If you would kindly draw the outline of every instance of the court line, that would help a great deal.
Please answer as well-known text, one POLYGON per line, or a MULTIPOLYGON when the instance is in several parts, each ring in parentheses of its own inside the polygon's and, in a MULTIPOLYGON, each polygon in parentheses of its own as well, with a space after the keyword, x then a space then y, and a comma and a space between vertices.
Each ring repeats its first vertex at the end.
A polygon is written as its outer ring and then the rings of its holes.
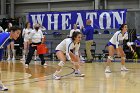
MULTIPOLYGON (((51 74, 47 76, 44 76, 45 79, 41 79, 37 78, 32 79, 33 81, 26 82, 18 83, 10 82, 13 84, 5 84, 6 86, 19 85, 30 83, 34 83, 42 81, 51 80, 53 80, 53 78, 47 78, 49 79, 45 78, 49 76, 53 74, 51 74)), ((74 73, 75 71, 75 69, 71 67, 67 66, 63 66, 69 68, 73 70, 71 73, 61 76, 62 77, 66 77, 74 73)), ((22 80, 27 80, 28 79, 24 79, 22 80)), ((6 81, 4 82, 8 82, 10 81, 6 81)), ((42 78, 44 77, 39 77, 42 78)), ((17 80, 20 81, 21 81, 21 80, 17 80)), ((29 80, 30 80, 30 79, 29 78, 29 80)), ((14 81, 14 80, 13 79, 13 81, 14 81)))

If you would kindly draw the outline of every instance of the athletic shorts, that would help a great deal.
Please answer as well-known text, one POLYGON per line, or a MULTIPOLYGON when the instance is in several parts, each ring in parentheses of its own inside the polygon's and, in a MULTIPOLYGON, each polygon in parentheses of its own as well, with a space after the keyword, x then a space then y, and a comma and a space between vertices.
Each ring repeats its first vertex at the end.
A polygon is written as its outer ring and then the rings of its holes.
POLYGON ((60 50, 55 50, 55 54, 56 53, 59 51, 62 51, 60 50))
POLYGON ((106 45, 108 46, 112 45, 116 50, 116 45, 115 45, 110 42, 106 45))

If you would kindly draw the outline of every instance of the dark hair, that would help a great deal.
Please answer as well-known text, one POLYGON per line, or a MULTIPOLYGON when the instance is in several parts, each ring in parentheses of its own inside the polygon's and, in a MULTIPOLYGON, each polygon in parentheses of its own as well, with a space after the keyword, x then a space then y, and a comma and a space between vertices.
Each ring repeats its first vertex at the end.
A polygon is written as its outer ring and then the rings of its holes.
POLYGON ((128 24, 122 24, 119 29, 119 30, 123 30, 121 29, 126 25, 128 24))
POLYGON ((21 30, 21 28, 17 27, 12 27, 8 30, 11 32, 12 30, 12 32, 16 32, 17 30, 21 30))
POLYGON ((74 31, 71 38, 72 38, 73 42, 74 41, 76 37, 80 34, 81 34, 81 32, 75 31, 74 31))
POLYGON ((27 25, 31 22, 26 22, 25 27, 26 29, 27 27, 27 25))

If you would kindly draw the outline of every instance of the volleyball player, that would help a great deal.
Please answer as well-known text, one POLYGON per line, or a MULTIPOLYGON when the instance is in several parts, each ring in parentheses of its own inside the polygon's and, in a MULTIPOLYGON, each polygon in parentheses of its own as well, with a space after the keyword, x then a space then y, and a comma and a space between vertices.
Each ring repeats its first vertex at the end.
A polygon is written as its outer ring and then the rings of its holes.
POLYGON ((25 59, 25 57, 28 51, 29 47, 29 34, 31 33, 32 29, 30 28, 30 24, 31 23, 27 22, 24 29, 23 30, 22 35, 24 39, 24 45, 23 56, 21 60, 24 61, 25 59))
MULTIPOLYGON (((11 51, 12 49, 12 53, 13 55, 12 60, 15 60, 15 52, 14 45, 14 41, 13 41, 7 46, 8 56, 7 60, 11 60, 11 51)), ((10 32, 10 28, 12 27, 12 22, 11 24, 9 21, 8 26, 5 30, 5 32, 10 32)))
MULTIPOLYGON (((11 32, 5 33, 0 33, 0 61, 2 61, 3 53, 4 48, 8 46, 8 45, 19 37, 21 32, 21 29, 16 27, 12 27, 8 30, 11 32)), ((1 90, 5 91, 9 89, 7 88, 3 85, 1 80, 0 79, 0 84, 1 90)))
POLYGON ((61 76, 57 75, 60 73, 61 69, 64 65, 66 62, 66 58, 72 62, 75 66, 75 76, 77 76, 82 77, 86 75, 82 74, 81 73, 79 67, 80 69, 79 61, 80 63, 79 55, 78 50, 79 52, 80 43, 82 36, 80 32, 73 32, 72 36, 71 38, 67 38, 63 40, 60 44, 57 45, 56 50, 56 54, 58 58, 60 61, 58 64, 58 65, 57 69, 53 75, 53 78, 57 80, 61 79, 61 76), (71 52, 71 50, 74 50, 74 52, 71 52))
MULTIPOLYGON (((80 29, 77 28, 77 24, 75 24, 74 23, 73 28, 74 29, 70 30, 70 34, 69 37, 72 37, 73 32, 78 31, 76 32, 80 32, 80 29)), ((83 61, 85 60, 80 53, 79 54, 81 62, 85 62, 83 61)))
MULTIPOLYGON (((107 60, 106 65, 105 73, 111 73, 110 66, 110 64, 113 59, 113 57, 116 50, 117 54, 121 57, 121 71, 127 71, 130 70, 125 67, 125 61, 126 57, 125 59, 125 54, 122 47, 121 46, 121 42, 123 42, 123 40, 128 39, 128 35, 127 31, 128 27, 127 29, 127 24, 122 24, 119 31, 117 31, 109 41, 108 46, 109 55, 107 60)), ((128 42, 127 46, 128 45, 129 48, 130 46, 131 51, 134 51, 130 44, 128 42)))

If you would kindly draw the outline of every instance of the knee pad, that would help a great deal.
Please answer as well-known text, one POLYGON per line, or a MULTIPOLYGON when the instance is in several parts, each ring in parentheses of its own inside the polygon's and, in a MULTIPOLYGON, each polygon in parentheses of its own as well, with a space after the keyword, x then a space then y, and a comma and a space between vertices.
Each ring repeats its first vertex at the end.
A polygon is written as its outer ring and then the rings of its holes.
POLYGON ((65 63, 62 61, 61 61, 57 64, 62 67, 63 67, 65 63))
POLYGON ((108 56, 108 60, 109 58, 112 62, 113 58, 112 56, 108 56))
POLYGON ((122 61, 123 60, 127 59, 125 57, 121 57, 122 61))

